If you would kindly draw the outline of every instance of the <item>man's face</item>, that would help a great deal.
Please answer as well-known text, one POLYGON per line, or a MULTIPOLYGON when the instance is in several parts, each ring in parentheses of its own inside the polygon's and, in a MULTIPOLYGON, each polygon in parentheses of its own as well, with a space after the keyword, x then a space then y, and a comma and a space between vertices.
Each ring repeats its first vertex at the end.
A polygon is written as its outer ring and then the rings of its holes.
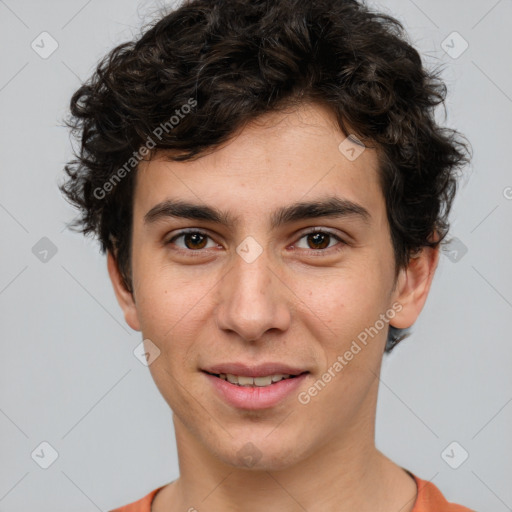
POLYGON ((238 136, 220 149, 197 160, 179 163, 156 159, 139 165, 135 194, 132 251, 132 269, 135 303, 126 320, 162 351, 149 367, 155 383, 173 411, 177 436, 224 463, 242 466, 248 452, 255 468, 280 469, 325 450, 351 450, 372 439, 379 370, 389 323, 382 328, 382 315, 390 311, 398 296, 394 288, 394 257, 383 194, 378 183, 378 163, 376 151, 368 148, 352 162, 352 151, 343 153, 339 147, 346 137, 338 130, 333 116, 323 107, 307 105, 289 114, 271 113, 246 127, 238 136), (239 363, 251 367, 267 362, 287 365, 306 373, 294 382, 270 384, 280 390, 276 397, 269 388, 239 388, 203 371, 225 363, 239 363), (278 216, 274 213, 297 203, 323 202, 335 198, 359 205, 359 212, 328 216, 278 216), (215 221, 170 216, 162 204, 171 201, 209 207, 230 217, 232 227, 215 221), (331 378, 321 378, 330 369, 331 378), (315 391, 310 389, 320 379, 315 391))

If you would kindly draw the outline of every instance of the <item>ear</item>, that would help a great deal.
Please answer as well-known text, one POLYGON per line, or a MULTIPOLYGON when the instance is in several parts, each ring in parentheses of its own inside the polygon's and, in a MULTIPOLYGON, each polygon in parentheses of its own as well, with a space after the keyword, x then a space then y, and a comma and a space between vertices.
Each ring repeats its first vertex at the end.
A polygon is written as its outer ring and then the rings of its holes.
POLYGON ((131 328, 137 331, 141 330, 134 299, 132 293, 128 291, 124 283, 117 264, 116 260, 109 250, 107 253, 107 265, 108 271, 114 290, 118 302, 124 313, 125 320, 131 328))
POLYGON ((415 322, 424 306, 428 295, 439 260, 440 248, 438 244, 437 248, 423 247, 417 255, 411 257, 410 262, 407 268, 401 270, 399 276, 395 290, 395 301, 401 304, 402 308, 395 316, 390 324, 396 328, 403 329, 411 327, 415 322))

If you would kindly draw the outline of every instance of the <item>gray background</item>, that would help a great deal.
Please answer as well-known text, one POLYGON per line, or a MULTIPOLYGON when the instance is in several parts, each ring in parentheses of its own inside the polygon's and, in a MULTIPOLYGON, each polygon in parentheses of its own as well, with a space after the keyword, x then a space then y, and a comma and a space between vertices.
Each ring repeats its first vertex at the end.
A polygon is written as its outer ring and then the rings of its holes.
MULTIPOLYGON (((95 242, 64 229, 75 213, 56 189, 65 162, 71 158, 69 135, 60 125, 73 92, 93 70, 99 58, 113 46, 131 38, 161 3, 135 0, 88 0, 56 1, 0 0, 0 134, 1 154, 0 221, 2 244, 0 254, 0 300, 2 352, 0 363, 0 511, 103 511, 132 501, 179 476, 170 411, 153 382, 148 369, 132 354, 141 337, 125 324, 107 277, 106 263, 95 242), (59 43, 56 51, 44 60, 30 45, 45 30, 59 43), (46 440, 59 455, 47 470, 39 466, 52 456, 46 440), (49 238, 58 252, 43 253, 48 244, 49 238)), ((511 32, 512 0, 396 0, 370 4, 401 19, 428 66, 442 63, 449 92, 447 124, 462 131, 472 141, 474 157, 454 206, 452 235, 461 240, 442 256, 429 299, 411 337, 384 361, 377 417, 377 445, 387 455, 422 478, 432 480, 449 499, 482 511, 512 511, 511 456, 512 390, 510 336, 512 305, 512 174, 510 170, 510 120, 512 112, 511 32), (463 43, 454 30, 470 45, 457 59, 444 52, 460 53, 463 43), (470 455, 456 470, 463 458, 464 450, 470 455)))

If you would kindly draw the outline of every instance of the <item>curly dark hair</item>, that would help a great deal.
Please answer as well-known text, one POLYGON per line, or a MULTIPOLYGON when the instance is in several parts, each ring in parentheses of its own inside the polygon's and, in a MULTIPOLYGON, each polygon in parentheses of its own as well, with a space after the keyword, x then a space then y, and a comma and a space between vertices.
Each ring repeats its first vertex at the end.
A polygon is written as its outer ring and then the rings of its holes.
MULTIPOLYGON (((470 160, 467 140, 458 131, 438 126, 434 118, 435 107, 445 102, 446 86, 440 77, 441 68, 427 71, 399 21, 386 14, 374 12, 357 0, 186 0, 179 8, 163 14, 142 31, 138 39, 118 45, 99 62, 93 75, 72 95, 69 118, 64 122, 81 145, 65 168, 68 180, 58 188, 82 214, 70 227, 83 233, 98 235, 102 251, 113 253, 127 289, 132 292, 130 258, 134 173, 127 169, 127 161, 135 169, 141 146, 149 147, 148 159, 160 150, 171 150, 168 160, 181 161, 195 159, 214 150, 251 121, 265 113, 312 102, 326 106, 335 114, 341 132, 356 135, 366 146, 379 150, 380 184, 384 194, 394 250, 396 275, 409 263, 411 254, 426 246, 435 247, 446 238, 449 228, 448 217, 458 184, 457 173, 470 160), (178 123, 168 122, 174 113, 178 123)), ((387 353, 410 332, 390 326, 386 349, 387 353)))

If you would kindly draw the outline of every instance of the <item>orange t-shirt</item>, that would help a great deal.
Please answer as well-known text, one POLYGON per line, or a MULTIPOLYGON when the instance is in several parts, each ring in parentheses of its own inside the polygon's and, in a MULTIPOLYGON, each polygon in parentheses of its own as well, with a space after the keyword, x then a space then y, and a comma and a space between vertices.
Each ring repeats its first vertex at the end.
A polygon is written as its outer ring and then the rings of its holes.
MULTIPOLYGON (((412 512, 475 512, 466 507, 448 502, 434 484, 420 479, 413 474, 409 473, 414 479, 418 488, 417 498, 412 512)), ((111 511, 112 512, 151 512, 151 505, 155 496, 165 485, 152 491, 143 498, 137 501, 111 511)))

